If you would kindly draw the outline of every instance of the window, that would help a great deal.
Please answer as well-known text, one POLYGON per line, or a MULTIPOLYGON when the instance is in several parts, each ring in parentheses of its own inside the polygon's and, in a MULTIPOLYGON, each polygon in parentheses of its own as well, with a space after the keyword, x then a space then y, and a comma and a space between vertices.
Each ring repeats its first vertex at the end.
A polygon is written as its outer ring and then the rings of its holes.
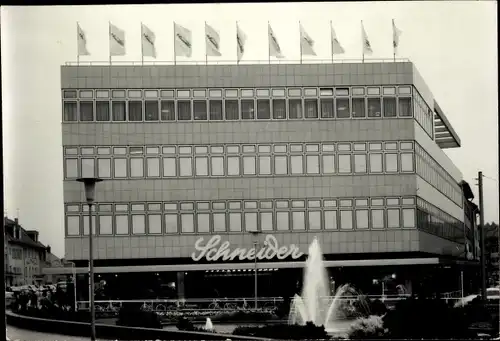
POLYGON ((259 156, 259 174, 262 175, 270 175, 271 173, 271 157, 269 156, 259 156))
POLYGON ((270 89, 257 89, 256 93, 257 97, 268 97, 270 93, 269 90, 270 89))
POLYGON ((129 101, 128 103, 129 121, 141 121, 143 120, 142 115, 142 102, 140 101, 129 101))
POLYGON ((125 102, 121 101, 113 101, 112 104, 112 117, 113 121, 125 121, 126 119, 126 111, 125 102))
POLYGON ((147 175, 149 177, 159 177, 160 175, 160 159, 158 158, 148 158, 146 159, 147 175))
POLYGON ((256 164, 255 157, 253 156, 246 156, 244 157, 243 158, 243 174, 246 175, 255 175, 256 173, 256 164))
POLYGON ((109 159, 98 159, 98 177, 101 178, 110 178, 111 176, 111 160, 109 159))
POLYGON ((223 176, 224 174, 224 158, 221 156, 212 156, 211 159, 211 175, 214 176, 223 176))
POLYGON ((70 236, 75 236, 80 235, 80 216, 67 216, 66 226, 67 230, 67 235, 70 236))
POLYGON ((301 95, 301 89, 299 88, 290 88, 292 89, 288 89, 288 93, 290 97, 300 97, 301 95))
MULTIPOLYGON (((89 219, 87 214, 86 216, 81 218, 83 218, 83 235, 89 236, 89 219)), ((97 226, 96 223, 97 222, 96 215, 92 215, 92 235, 96 235, 97 226)))
POLYGON ((391 97, 387 97, 389 98, 383 98, 384 112, 384 117, 396 117, 396 99, 391 97))
POLYGON ((257 119, 270 119, 270 101, 267 99, 261 99, 257 100, 257 119))
POLYGON ((321 211, 309 211, 308 214, 308 222, 309 230, 321 230, 321 211))
POLYGON ((303 174, 303 164, 302 155, 293 155, 291 156, 290 157, 290 164, 291 174, 303 174))
POLYGON ((191 114, 191 102, 189 101, 179 101, 177 102, 178 120, 190 120, 192 119, 191 114))
POLYGON ((254 101, 252 100, 241 100, 241 111, 242 119, 244 120, 249 119, 253 119, 255 118, 254 113, 254 101))
POLYGON ((349 98, 337 98, 336 100, 337 118, 349 118, 350 116, 349 98))
POLYGON ((242 218, 241 213, 229 213, 229 231, 232 232, 241 232, 242 230, 242 218))
POLYGON ((321 118, 334 118, 334 110, 333 99, 327 98, 322 98, 321 100, 320 98, 321 114, 321 118))
POLYGON ((385 149, 388 150, 397 150, 397 143, 395 142, 385 142, 384 145, 385 145, 385 149))
POLYGON ((200 213, 202 214, 197 214, 197 231, 200 233, 209 233, 210 231, 210 214, 206 213, 200 213))
POLYGON ((206 97, 206 91, 204 90, 194 90, 193 93, 193 97, 206 97))
POLYGON ((387 205, 388 206, 395 206, 399 205, 399 199, 397 198, 388 198, 386 199, 387 205))
POLYGON ((222 97, 222 90, 218 89, 210 89, 209 92, 209 96, 214 98, 218 98, 222 97))
POLYGON ((385 171, 388 172, 397 172, 398 170, 398 154, 388 153, 389 154, 385 154, 385 171))
POLYGON ((387 209, 387 222, 388 228, 399 228, 400 226, 400 213, 399 209, 387 209))
POLYGON ((126 178, 127 176, 127 159, 120 159, 116 158, 112 161, 114 161, 114 177, 119 178, 126 178))
POLYGON ((115 98, 125 98, 125 90, 113 90, 112 93, 112 97, 115 98))
POLYGON ((399 116, 402 117, 412 117, 411 98, 404 97, 400 97, 398 100, 399 104, 399 116))
POLYGON ((77 178, 78 176, 78 160, 76 159, 65 159, 65 166, 66 178, 77 178))
POLYGON ((225 106, 226 120, 238 120, 239 118, 239 114, 238 101, 236 100, 225 100, 225 106))
POLYGON ((356 210, 356 229, 368 229, 368 220, 369 222, 368 213, 370 211, 366 210, 356 210))
POLYGON ((383 171, 382 164, 382 154, 377 153, 373 154, 370 153, 369 155, 370 161, 369 159, 370 165, 370 172, 373 173, 380 173, 383 171))
POLYGON ((175 121, 175 105, 174 101, 172 101, 164 100, 160 102, 161 110, 161 120, 164 121, 175 121))
POLYGON ((283 175, 288 173, 287 157, 285 156, 275 156, 274 159, 274 171, 276 175, 283 175))
POLYGON ((290 146, 290 151, 293 152, 302 152, 303 150, 303 146, 300 144, 294 144, 290 146))
POLYGON ((234 89, 229 89, 225 90, 225 97, 232 97, 230 98, 238 97, 238 90, 234 89))
POLYGON ((144 176, 144 162, 143 158, 130 158, 130 176, 132 177, 136 177, 140 178, 144 176))
POLYGON ((208 157, 196 157, 195 160, 196 175, 199 176, 208 176, 208 157))
POLYGON ((226 217, 225 213, 213 213, 213 228, 214 232, 225 232, 227 231, 226 224, 226 217))
POLYGON ((373 229, 383 229, 384 227, 384 210, 371 210, 371 224, 373 229))
POLYGON ((66 98, 75 98, 77 97, 77 93, 76 90, 64 90, 63 97, 66 98))
POLYGON ((397 89, 399 90, 399 94, 411 94, 411 88, 408 86, 401 86, 397 89))
POLYGON ((112 216, 99 216, 99 234, 102 235, 110 235, 113 233, 112 224, 112 216))
POLYGON ((187 214, 185 213, 183 214, 181 214, 181 232, 184 233, 193 233, 194 231, 194 218, 192 213, 187 214))
POLYGON ((182 98, 188 98, 190 95, 190 90, 177 90, 177 97, 182 98))
POLYGON ((386 95, 395 95, 396 93, 396 89, 393 87, 384 87, 383 90, 383 94, 386 95))
POLYGON ((352 199, 341 199, 339 205, 342 207, 351 207, 353 206, 352 201, 352 199))
POLYGON ((340 225, 341 229, 349 229, 349 230, 353 229, 353 216, 352 211, 348 210, 342 210, 344 211, 340 211, 340 225))
POLYGON ((319 174, 319 156, 317 155, 307 155, 306 158, 306 163, 307 173, 310 174, 319 174))
POLYGON ((292 230, 305 230, 305 212, 299 212, 296 211, 292 212, 292 230))
POLYGON ((82 159, 81 160, 81 176, 85 178, 86 177, 91 178, 95 177, 95 159, 88 159, 84 158, 82 159))
POLYGON ((180 146, 179 149, 179 154, 191 154, 192 152, 192 148, 189 146, 180 146))
POLYGON ((227 160, 227 168, 228 172, 227 174, 231 176, 235 176, 240 175, 240 168, 239 157, 228 157, 227 160))
POLYGON ((94 148, 92 147, 81 147, 81 154, 86 155, 93 155, 94 153, 94 148))
POLYGON ((273 99, 273 119, 286 119, 286 104, 285 99, 273 99))
POLYGON ((366 116, 365 107, 365 99, 363 98, 353 98, 352 101, 352 116, 357 118, 364 117, 366 116))
POLYGON ((318 118, 318 103, 316 99, 305 99, 304 102, 304 106, 305 118, 318 118))
POLYGON ((368 87, 367 92, 368 95, 380 95, 380 88, 378 87, 368 87))
POLYGON ((346 174, 351 173, 351 155, 347 154, 342 154, 338 155, 338 164, 339 170, 337 171, 341 174, 346 174))
POLYGON ((355 154, 354 157, 354 172, 357 173, 366 173, 367 171, 367 158, 366 154, 355 154))
POLYGON ((401 150, 413 150, 413 142, 401 142, 400 145, 401 150))
POLYGON ((247 212, 244 214, 245 224, 245 230, 249 232, 253 231, 257 231, 257 224, 258 214, 255 212, 247 212))
POLYGON ((166 214, 164 215, 165 233, 170 234, 178 233, 178 218, 177 214, 166 214))
POLYGON ((159 106, 158 101, 145 101, 145 120, 148 121, 155 121, 159 120, 159 106))
POLYGON ((317 96, 317 89, 315 88, 306 88, 308 89, 304 89, 304 95, 307 96, 317 96))
POLYGON ((404 172, 413 172, 414 170, 414 164, 413 160, 414 158, 413 153, 401 153, 401 171, 404 172))
POLYGON ((158 91, 156 90, 144 90, 144 97, 147 98, 157 98, 158 96, 158 91))
MULTIPOLYGON (((381 117, 381 99, 379 98, 368 98, 367 102, 368 104, 368 117, 381 117)), ((384 98, 384 107, 386 102, 387 98, 384 98)))
POLYGON ((300 119, 303 117, 302 110, 302 100, 300 99, 290 99, 289 102, 289 118, 292 119, 300 119))
POLYGON ((402 200, 402 204, 405 205, 414 205, 415 203, 415 199, 413 198, 403 198, 402 200))
POLYGON ((66 121, 77 121, 77 103, 75 102, 64 102, 64 116, 63 120, 66 121))
POLYGON ((411 208, 404 208, 403 210, 402 208, 403 220, 403 228, 415 228, 415 209, 411 208))
POLYGON ((323 155, 322 157, 323 169, 323 173, 326 174, 331 174, 335 173, 335 156, 333 155, 323 155))
POLYGON ((193 103, 194 119, 197 120, 207 120, 207 104, 205 100, 201 101, 202 100, 194 100, 193 103))
POLYGON ((163 176, 166 177, 175 177, 177 173, 176 170, 176 159, 174 158, 163 158, 163 176))
POLYGON ((94 120, 93 103, 93 102, 80 101, 80 121, 92 121, 94 120))
POLYGON ((142 96, 142 91, 140 90, 128 90, 128 96, 131 98, 141 98, 142 96))
POLYGON ((276 226, 278 231, 285 231, 289 230, 289 212, 277 212, 276 215, 276 226))
POLYGON ((272 231, 273 229, 273 213, 271 212, 261 212, 260 215, 260 227, 261 231, 272 231))
POLYGON ((223 120, 222 105, 222 101, 220 100, 210 100, 209 103, 210 116, 210 120, 223 120))
POLYGON ((349 88, 336 88, 335 91, 336 95, 339 96, 348 96, 349 94, 349 88))
POLYGON ((180 176, 191 176, 193 175, 192 168, 192 158, 190 157, 180 157, 179 160, 180 176))
POLYGON ((151 214, 149 215, 148 216, 148 233, 151 234, 161 234, 162 232, 162 228, 161 215, 159 214, 151 214))

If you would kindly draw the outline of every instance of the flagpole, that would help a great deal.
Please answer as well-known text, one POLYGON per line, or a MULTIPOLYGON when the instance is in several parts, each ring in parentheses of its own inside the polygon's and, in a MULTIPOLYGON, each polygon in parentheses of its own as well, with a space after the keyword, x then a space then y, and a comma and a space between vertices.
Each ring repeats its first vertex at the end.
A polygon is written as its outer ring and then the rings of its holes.
POLYGON ((79 45, 80 44, 79 41, 80 40, 79 33, 79 23, 77 20, 77 66, 79 66, 79 60, 80 56, 79 45))
POLYGON ((112 23, 108 22, 109 26, 109 32, 108 36, 109 42, 109 62, 110 66, 112 65, 112 61, 111 46, 111 24, 112 23))
POLYGON ((363 32, 363 22, 361 19, 361 24, 362 30, 361 35, 362 33, 362 61, 364 64, 364 56, 365 44, 365 40, 363 32))
POLYGON ((239 65, 240 59, 239 54, 239 50, 238 33, 238 21, 236 21, 236 30, 237 46, 237 65, 239 65))
POLYGON ((302 64, 302 53, 303 55, 302 46, 302 38, 303 40, 302 34, 302 30, 301 23, 299 20, 299 27, 300 43, 300 64, 302 64))
POLYGON ((205 46, 206 44, 205 49, 205 59, 206 65, 208 65, 208 61, 207 44, 206 40, 207 38, 207 23, 205 20, 205 46))
POLYGON ((173 22, 173 27, 174 31, 173 29, 174 39, 174 67, 176 64, 176 37, 175 22, 173 22))
POLYGON ((333 39, 333 31, 332 20, 330 20, 330 29, 331 35, 330 33, 331 37, 331 61, 333 65, 334 59, 334 52, 333 48, 334 50, 333 42, 334 44, 333 39))
POLYGON ((143 24, 141 21, 141 65, 144 66, 144 46, 143 39, 144 35, 143 28, 143 24))

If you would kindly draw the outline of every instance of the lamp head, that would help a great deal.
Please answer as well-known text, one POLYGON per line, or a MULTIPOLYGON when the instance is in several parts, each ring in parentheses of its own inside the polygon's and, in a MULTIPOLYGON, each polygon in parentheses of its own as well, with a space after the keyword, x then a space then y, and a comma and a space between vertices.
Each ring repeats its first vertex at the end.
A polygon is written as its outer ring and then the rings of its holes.
POLYGON ((96 178, 81 178, 77 179, 78 182, 82 182, 84 185, 85 194, 87 203, 89 203, 90 204, 94 202, 95 196, 95 184, 102 181, 102 179, 96 178))

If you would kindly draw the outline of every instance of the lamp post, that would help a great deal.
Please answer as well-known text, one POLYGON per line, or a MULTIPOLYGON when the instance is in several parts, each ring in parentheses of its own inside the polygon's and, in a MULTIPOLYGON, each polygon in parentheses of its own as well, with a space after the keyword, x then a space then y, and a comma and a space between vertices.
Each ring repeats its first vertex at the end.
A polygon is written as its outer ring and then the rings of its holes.
POLYGON ((94 202, 95 196, 95 186, 97 182, 101 182, 103 179, 95 178, 80 178, 76 180, 83 183, 85 192, 86 200, 88 205, 89 219, 89 277, 90 295, 89 299, 91 319, 91 341, 96 341, 95 324, 95 317, 94 294, 94 280, 93 257, 93 238, 92 215, 92 206, 94 202))
POLYGON ((258 241, 258 235, 262 232, 260 231, 252 231, 251 233, 254 238, 253 243, 255 252, 254 261, 254 300, 255 310, 259 309, 258 308, 258 276, 257 269, 258 271, 257 264, 257 255, 258 249, 257 251, 258 241))

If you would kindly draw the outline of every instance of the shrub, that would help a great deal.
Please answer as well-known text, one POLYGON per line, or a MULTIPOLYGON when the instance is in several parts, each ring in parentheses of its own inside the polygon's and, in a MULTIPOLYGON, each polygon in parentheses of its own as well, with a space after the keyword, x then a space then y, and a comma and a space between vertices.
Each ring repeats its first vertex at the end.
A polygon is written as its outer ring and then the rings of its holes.
POLYGON ((398 338, 425 339, 429 338, 436 339, 459 338, 467 338, 471 336, 468 327, 464 314, 459 310, 448 307, 444 301, 439 299, 421 299, 408 298, 397 302, 394 310, 389 311, 383 318, 384 326, 388 331, 388 338, 398 338))
POLYGON ((212 317, 212 321, 224 322, 233 321, 237 322, 246 321, 264 321, 269 320, 276 319, 277 316, 273 314, 268 312, 252 311, 237 311, 233 312, 224 312, 216 314, 212 317))
POLYGON ((316 326, 310 322, 305 325, 297 325, 279 324, 251 327, 238 327, 233 331, 233 335, 248 336, 261 337, 265 338, 291 340, 324 339, 322 340, 330 339, 330 335, 325 330, 324 326, 316 326))
POLYGON ((179 330, 184 331, 206 331, 202 328, 196 327, 190 320, 184 317, 180 317, 182 318, 179 318, 176 324, 176 326, 179 330))
POLYGON ((119 316, 116 324, 122 326, 137 327, 150 328, 161 329, 162 327, 159 317, 155 312, 142 311, 141 309, 134 305, 130 304, 126 304, 122 306, 119 312, 119 316))
POLYGON ((364 339, 368 338, 371 339, 384 338, 386 337, 382 318, 379 316, 373 315, 366 318, 361 318, 355 321, 351 326, 348 332, 349 339, 364 339))

